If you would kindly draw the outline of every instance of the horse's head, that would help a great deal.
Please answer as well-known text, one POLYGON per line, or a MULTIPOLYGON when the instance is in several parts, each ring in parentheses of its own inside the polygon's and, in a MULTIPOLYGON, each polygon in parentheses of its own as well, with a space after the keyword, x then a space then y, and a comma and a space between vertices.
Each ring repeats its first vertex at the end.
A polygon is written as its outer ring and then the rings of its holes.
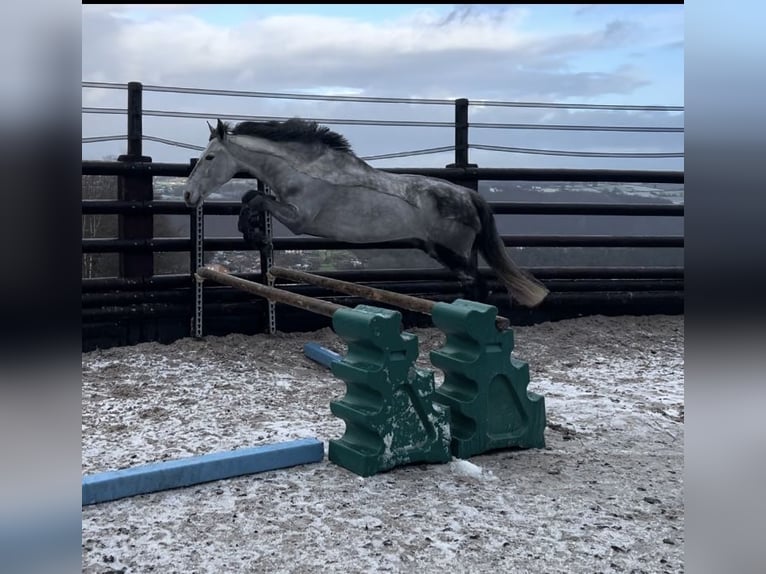
POLYGON ((201 155, 188 178, 184 193, 184 200, 187 206, 194 207, 208 195, 215 191, 232 178, 239 170, 238 162, 227 149, 226 142, 227 134, 226 127, 219 118, 216 129, 209 125, 210 131, 210 139, 208 145, 201 155))

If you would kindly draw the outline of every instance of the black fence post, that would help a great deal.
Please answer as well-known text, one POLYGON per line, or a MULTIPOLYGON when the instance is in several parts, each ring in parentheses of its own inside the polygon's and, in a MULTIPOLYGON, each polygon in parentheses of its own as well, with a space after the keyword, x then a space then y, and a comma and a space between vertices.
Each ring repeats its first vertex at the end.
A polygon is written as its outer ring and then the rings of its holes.
MULTIPOLYGON (((469 124, 468 120, 469 100, 465 98, 455 99, 455 162, 446 166, 448 168, 460 168, 465 169, 478 167, 477 164, 469 163, 468 159, 469 149, 468 136, 469 124)), ((477 191, 478 189, 478 179, 467 174, 461 178, 453 180, 453 182, 477 191)))
MULTIPOLYGON (((455 162, 446 166, 448 168, 478 168, 477 164, 469 163, 469 141, 468 137, 469 125, 468 119, 469 109, 469 100, 466 98, 460 98, 455 100, 455 162)), ((478 193, 478 178, 474 176, 470 176, 466 173, 464 177, 453 182, 471 189, 478 193)), ((483 299, 482 295, 476 289, 474 292, 465 294, 465 296, 477 300, 483 299)), ((471 254, 471 265, 478 267, 478 257, 476 253, 471 254)))
MULTIPOLYGON (((151 158, 142 155, 142 83, 130 82, 128 86, 128 110, 127 119, 128 141, 128 153, 118 157, 118 161, 129 163, 151 162, 151 158)), ((153 197, 153 180, 150 174, 127 173, 118 177, 118 199, 125 201, 151 201, 153 197)), ((131 215, 127 214, 118 216, 118 235, 120 239, 149 240, 153 238, 153 216, 149 214, 141 214, 131 215)), ((119 276, 129 278, 150 278, 154 271, 153 253, 149 252, 142 253, 119 253, 119 276)))
MULTIPOLYGON (((190 236, 191 244, 189 265, 190 273, 192 281, 196 280, 194 276, 199 266, 201 266, 199 262, 200 258, 204 259, 204 253, 199 254, 199 230, 203 231, 202 239, 204 239, 204 218, 202 222, 198 222, 198 209, 192 208, 190 212, 190 236)), ((199 158, 190 158, 189 163, 192 171, 199 158)))
MULTIPOLYGON (((469 124, 468 120, 469 100, 465 98, 455 99, 455 162, 446 166, 448 168, 477 168, 477 164, 469 163, 469 143, 468 136, 469 124)), ((478 181, 474 178, 460 183, 475 190, 478 189, 478 181)))

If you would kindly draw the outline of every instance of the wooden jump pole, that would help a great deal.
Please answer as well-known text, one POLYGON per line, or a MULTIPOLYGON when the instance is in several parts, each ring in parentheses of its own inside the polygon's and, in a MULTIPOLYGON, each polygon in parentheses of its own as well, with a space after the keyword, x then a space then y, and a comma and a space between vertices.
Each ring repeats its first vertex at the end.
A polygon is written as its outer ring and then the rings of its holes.
MULTIPOLYGON (((339 280, 290 269, 278 267, 272 267, 269 272, 274 277, 306 283, 351 295, 389 304, 408 310, 430 315, 436 302, 425 299, 339 280)), ((504 331, 510 328, 510 320, 498 315, 495 320, 495 324, 498 330, 504 331)))
POLYGON ((240 278, 226 273, 222 273, 202 266, 197 270, 196 275, 198 279, 207 279, 239 289, 265 298, 271 301, 285 304, 325 316, 332 317, 335 312, 341 309, 347 309, 347 307, 310 297, 263 285, 240 278))

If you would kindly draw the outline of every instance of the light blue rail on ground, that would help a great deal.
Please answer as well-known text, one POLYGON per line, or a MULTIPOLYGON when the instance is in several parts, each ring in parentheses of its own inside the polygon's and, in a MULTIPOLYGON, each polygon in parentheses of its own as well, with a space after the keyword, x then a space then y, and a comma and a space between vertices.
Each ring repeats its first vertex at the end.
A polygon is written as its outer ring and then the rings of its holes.
POLYGON ((308 358, 322 365, 328 369, 333 362, 342 360, 343 356, 317 344, 318 343, 306 343, 304 346, 304 355, 308 358))
POLYGON ((316 438, 309 438, 193 457, 84 476, 82 480, 82 506, 159 491, 171 489, 304 464, 322 461, 324 456, 324 444, 316 438))

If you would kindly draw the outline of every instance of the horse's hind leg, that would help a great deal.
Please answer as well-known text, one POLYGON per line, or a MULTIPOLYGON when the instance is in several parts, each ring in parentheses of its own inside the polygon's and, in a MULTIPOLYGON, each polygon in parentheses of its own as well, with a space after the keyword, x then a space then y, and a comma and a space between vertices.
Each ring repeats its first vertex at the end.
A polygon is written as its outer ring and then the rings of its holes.
POLYGON ((425 251, 435 259, 457 274, 459 280, 465 292, 466 297, 474 301, 482 302, 486 300, 489 293, 487 285, 483 278, 479 275, 477 264, 477 259, 473 257, 468 258, 463 256, 444 246, 434 243, 427 243, 425 251))

